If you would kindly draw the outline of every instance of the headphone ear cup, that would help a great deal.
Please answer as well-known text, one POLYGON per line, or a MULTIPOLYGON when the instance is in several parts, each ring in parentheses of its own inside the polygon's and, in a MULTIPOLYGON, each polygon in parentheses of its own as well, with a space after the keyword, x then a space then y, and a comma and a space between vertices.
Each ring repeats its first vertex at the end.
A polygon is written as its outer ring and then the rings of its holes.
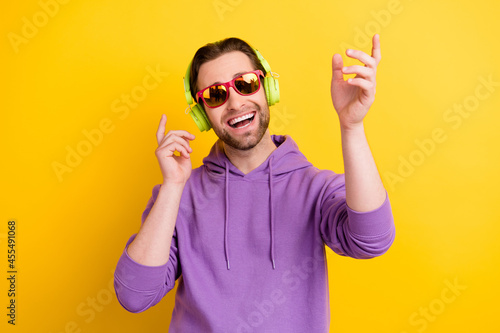
POLYGON ((200 131, 207 131, 211 129, 211 126, 207 116, 205 112, 199 104, 197 104, 192 107, 190 112, 189 113, 189 114, 192 118, 196 124, 200 131))
POLYGON ((278 80, 272 77, 265 77, 264 82, 264 87, 266 91, 266 96, 268 101, 268 105, 271 106, 279 102, 280 100, 279 88, 279 84, 278 80))
POLYGON ((279 82, 277 79, 273 78, 272 77, 273 86, 272 84, 271 95, 272 95, 271 98, 273 102, 273 105, 279 102, 280 100, 279 82))

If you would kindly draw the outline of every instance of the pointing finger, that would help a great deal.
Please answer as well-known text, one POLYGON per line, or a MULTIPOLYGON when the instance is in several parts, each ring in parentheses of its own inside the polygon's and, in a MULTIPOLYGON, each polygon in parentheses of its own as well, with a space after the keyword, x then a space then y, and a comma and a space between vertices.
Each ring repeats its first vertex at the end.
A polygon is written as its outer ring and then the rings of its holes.
POLYGON ((373 42, 372 51, 372 57, 376 60, 377 64, 380 62, 381 58, 380 38, 380 37, 377 33, 373 37, 372 44, 373 42))
POLYGON ((157 136, 157 141, 159 146, 164 137, 165 133, 165 128, 166 122, 167 120, 165 115, 163 113, 159 124, 159 126, 156 134, 157 136))

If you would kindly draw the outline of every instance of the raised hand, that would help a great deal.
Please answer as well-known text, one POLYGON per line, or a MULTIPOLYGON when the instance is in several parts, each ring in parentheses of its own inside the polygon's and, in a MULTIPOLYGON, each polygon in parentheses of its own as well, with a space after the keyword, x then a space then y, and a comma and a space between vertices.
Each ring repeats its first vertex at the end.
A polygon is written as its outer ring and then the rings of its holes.
POLYGON ((381 59, 380 42, 379 35, 373 35, 373 43, 371 56, 359 50, 347 49, 346 53, 348 57, 356 59, 362 62, 365 66, 353 65, 354 66, 343 67, 343 60, 341 54, 334 54, 332 62, 332 71, 331 94, 334 107, 338 114, 341 127, 347 129, 361 125, 364 118, 375 99, 376 77, 376 73, 377 67, 381 59), (356 74, 355 77, 344 81, 343 74, 356 74))
POLYGON ((179 130, 170 131, 165 135, 165 127, 167 120, 166 116, 163 114, 157 131, 157 137, 158 147, 155 152, 155 154, 158 160, 163 177, 163 184, 173 183, 178 184, 185 184, 190 176, 192 168, 190 157, 190 153, 192 153, 192 149, 188 142, 196 137, 187 131, 179 130), (181 155, 179 156, 174 153, 177 151, 181 155))

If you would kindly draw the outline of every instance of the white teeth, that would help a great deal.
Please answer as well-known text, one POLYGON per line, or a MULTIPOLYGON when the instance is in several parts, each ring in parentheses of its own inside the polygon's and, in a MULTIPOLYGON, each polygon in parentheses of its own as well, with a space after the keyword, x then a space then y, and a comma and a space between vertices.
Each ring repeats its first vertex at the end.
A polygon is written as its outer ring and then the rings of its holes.
POLYGON ((231 126, 237 123, 246 119, 248 119, 254 116, 254 113, 250 113, 245 115, 244 115, 240 117, 235 118, 231 120, 230 121, 229 123, 231 126))

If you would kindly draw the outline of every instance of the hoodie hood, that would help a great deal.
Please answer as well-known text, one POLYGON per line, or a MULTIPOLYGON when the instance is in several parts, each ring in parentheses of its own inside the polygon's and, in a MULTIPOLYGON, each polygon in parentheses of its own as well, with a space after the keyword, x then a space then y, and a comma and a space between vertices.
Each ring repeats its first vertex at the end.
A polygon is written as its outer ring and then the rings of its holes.
POLYGON ((299 150, 297 145, 293 139, 287 135, 272 135, 271 138, 277 148, 272 153, 261 165, 246 175, 234 166, 225 155, 222 142, 218 140, 211 149, 209 155, 203 159, 203 163, 210 172, 217 174, 225 174, 227 165, 231 177, 245 177, 252 180, 260 180, 269 178, 269 165, 272 164, 272 176, 278 176, 300 169, 311 166, 312 165, 299 150))
POLYGON ((225 257, 228 271, 230 268, 230 252, 228 246, 228 233, 229 215, 230 204, 229 199, 229 182, 233 179, 244 177, 248 180, 268 180, 269 188, 269 195, 270 237, 271 241, 270 248, 270 259, 274 270, 276 265, 274 238, 275 240, 274 227, 274 220, 273 204, 274 200, 273 191, 273 181, 293 171, 313 166, 299 150, 297 145, 290 136, 272 135, 272 140, 277 147, 262 164, 247 174, 243 173, 231 163, 225 154, 221 140, 217 141, 212 148, 208 156, 203 159, 203 164, 207 168, 208 172, 225 178, 225 210, 224 233, 224 243, 225 257))

